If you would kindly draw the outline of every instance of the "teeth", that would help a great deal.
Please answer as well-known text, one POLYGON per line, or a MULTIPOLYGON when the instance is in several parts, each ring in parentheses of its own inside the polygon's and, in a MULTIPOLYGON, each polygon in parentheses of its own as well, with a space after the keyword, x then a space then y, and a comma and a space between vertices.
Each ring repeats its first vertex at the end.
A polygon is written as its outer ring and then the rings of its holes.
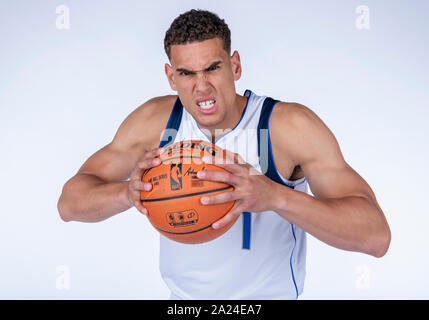
POLYGON ((213 100, 210 100, 206 101, 198 103, 198 104, 201 108, 206 109, 210 108, 214 105, 215 101, 213 100))

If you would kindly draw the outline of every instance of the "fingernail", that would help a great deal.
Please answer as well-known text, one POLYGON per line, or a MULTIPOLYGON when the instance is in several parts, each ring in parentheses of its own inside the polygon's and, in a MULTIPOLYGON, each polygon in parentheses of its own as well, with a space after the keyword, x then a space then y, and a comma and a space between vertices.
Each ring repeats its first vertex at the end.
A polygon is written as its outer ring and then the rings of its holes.
POLYGON ((153 186, 149 183, 145 183, 144 186, 144 190, 146 191, 150 191, 152 187, 153 186))
POLYGON ((219 223, 214 223, 213 222, 212 227, 215 229, 219 228, 219 223))
POLYGON ((203 204, 207 204, 208 202, 208 198, 206 197, 202 197, 201 200, 202 205, 203 204))
POLYGON ((155 158, 153 161, 153 164, 156 165, 160 163, 160 159, 159 158, 155 158))
POLYGON ((164 152, 164 149, 163 148, 159 148, 157 151, 157 154, 160 154, 164 152))
POLYGON ((200 178, 204 178, 206 173, 204 172, 206 171, 202 170, 197 172, 197 177, 200 178))

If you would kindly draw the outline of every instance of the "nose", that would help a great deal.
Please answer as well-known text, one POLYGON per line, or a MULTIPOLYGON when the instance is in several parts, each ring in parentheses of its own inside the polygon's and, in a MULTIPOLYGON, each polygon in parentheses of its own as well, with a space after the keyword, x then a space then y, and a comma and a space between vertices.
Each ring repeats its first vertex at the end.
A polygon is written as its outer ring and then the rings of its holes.
POLYGON ((209 90, 211 85, 207 76, 204 72, 199 72, 196 77, 195 88, 196 91, 198 92, 202 92, 202 93, 210 91, 209 90))

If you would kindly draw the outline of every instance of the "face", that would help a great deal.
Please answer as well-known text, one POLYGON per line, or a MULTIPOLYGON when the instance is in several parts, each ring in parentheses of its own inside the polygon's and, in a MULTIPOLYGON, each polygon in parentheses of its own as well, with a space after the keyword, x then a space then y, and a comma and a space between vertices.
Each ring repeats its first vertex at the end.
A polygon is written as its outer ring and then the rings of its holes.
POLYGON ((241 76, 241 65, 239 55, 237 51, 230 57, 224 49, 222 40, 218 38, 216 38, 199 42, 195 42, 183 45, 173 45, 171 48, 171 65, 165 64, 165 71, 172 90, 177 91, 181 101, 185 108, 196 120, 200 127, 211 130, 216 129, 225 129, 233 127, 237 120, 234 116, 237 112, 237 107, 235 83, 241 76))

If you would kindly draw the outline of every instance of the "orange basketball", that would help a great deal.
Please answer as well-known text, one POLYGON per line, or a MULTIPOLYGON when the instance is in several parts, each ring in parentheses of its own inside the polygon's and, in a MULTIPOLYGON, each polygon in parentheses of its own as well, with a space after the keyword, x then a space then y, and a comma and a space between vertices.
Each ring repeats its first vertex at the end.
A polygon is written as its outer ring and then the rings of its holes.
POLYGON ((160 233, 173 240, 183 243, 195 244, 210 241, 222 235, 235 223, 236 219, 224 227, 217 229, 211 227, 213 223, 225 215, 234 205, 234 201, 220 204, 204 205, 200 202, 201 197, 208 195, 214 195, 224 192, 228 192, 234 189, 231 185, 214 181, 202 180, 197 177, 197 172, 201 170, 226 171, 217 165, 202 163, 202 156, 208 155, 225 157, 224 150, 210 143, 202 141, 188 140, 168 145, 160 156, 161 162, 159 166, 146 170, 142 176, 142 181, 152 183, 153 188, 150 192, 142 191, 141 196, 142 205, 147 209, 150 222, 160 233))

